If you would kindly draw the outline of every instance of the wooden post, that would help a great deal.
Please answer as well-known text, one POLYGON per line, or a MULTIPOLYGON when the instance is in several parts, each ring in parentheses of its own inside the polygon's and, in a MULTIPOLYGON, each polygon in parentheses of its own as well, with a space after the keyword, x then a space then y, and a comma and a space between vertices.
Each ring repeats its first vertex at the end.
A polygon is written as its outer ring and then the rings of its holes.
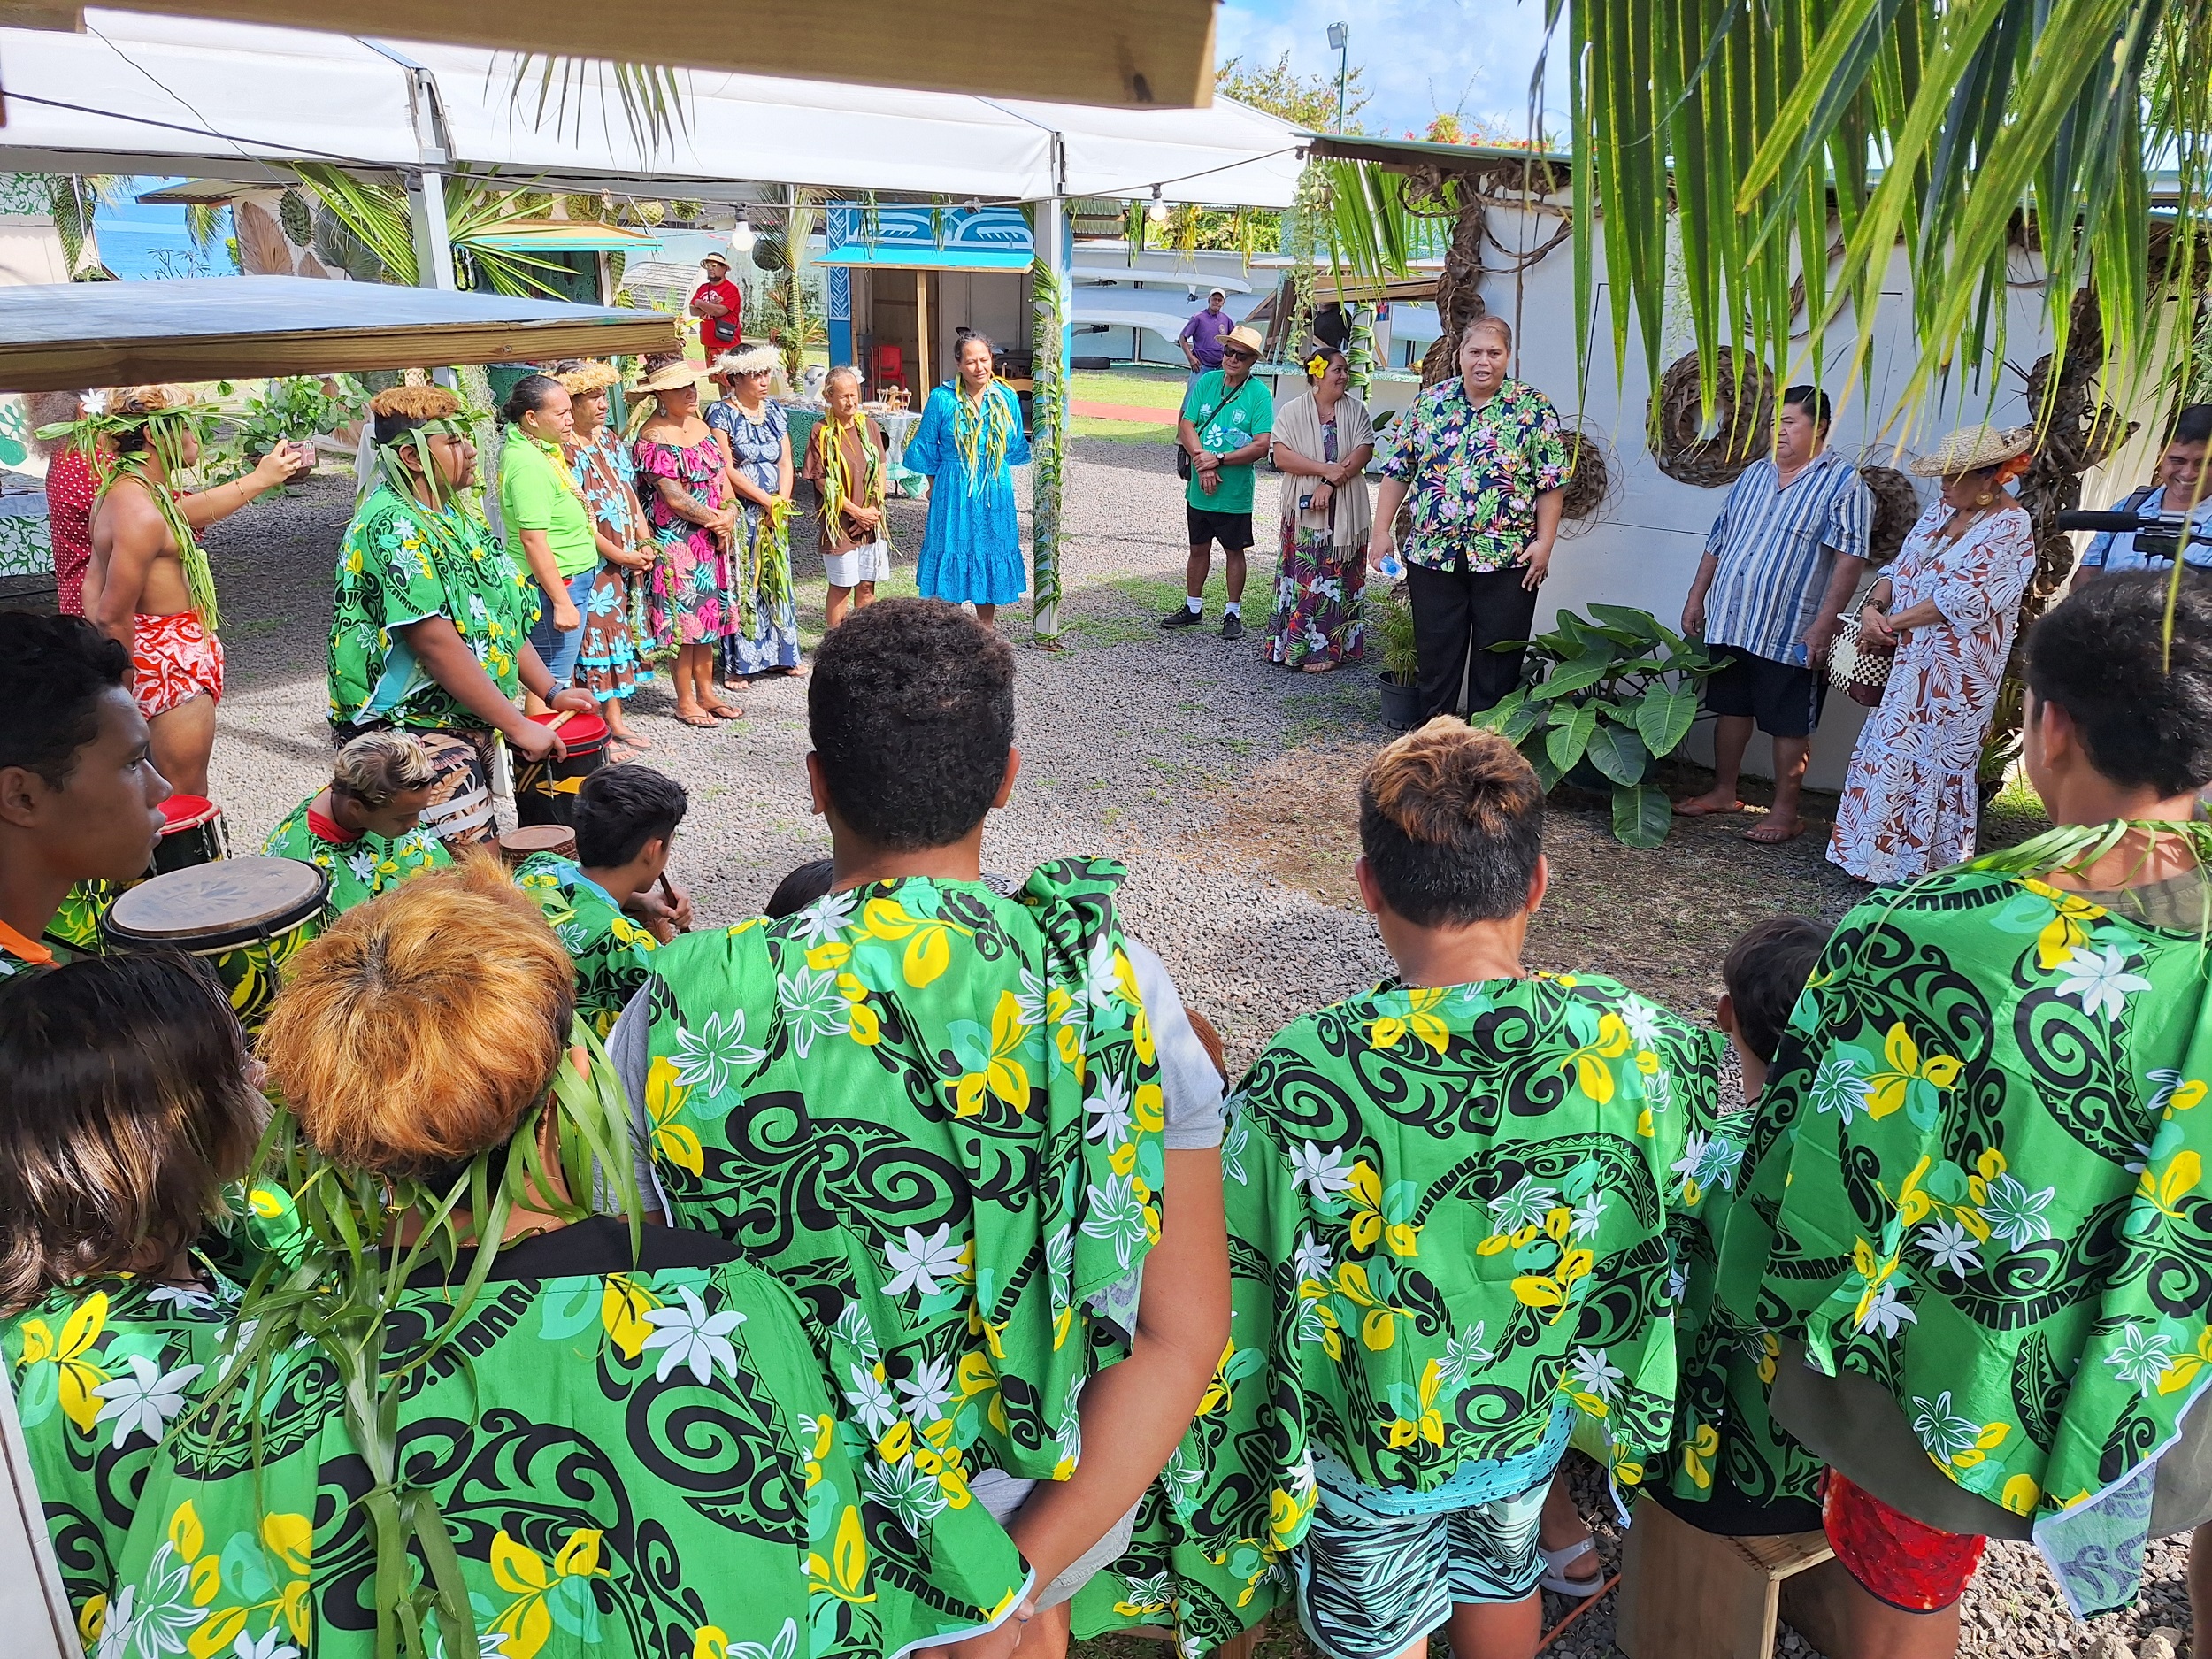
POLYGON ((918 338, 916 376, 916 394, 918 404, 936 383, 931 356, 926 271, 918 269, 915 273, 918 338))

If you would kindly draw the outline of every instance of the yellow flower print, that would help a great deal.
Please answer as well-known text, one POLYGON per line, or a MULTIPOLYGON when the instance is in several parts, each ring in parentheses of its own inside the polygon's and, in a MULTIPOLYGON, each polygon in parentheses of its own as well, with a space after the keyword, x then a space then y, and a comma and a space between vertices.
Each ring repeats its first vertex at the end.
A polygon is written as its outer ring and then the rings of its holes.
POLYGON ((807 1564, 810 1594, 824 1594, 856 1605, 875 1601, 875 1593, 862 1594, 869 1578, 867 1546, 856 1507, 847 1505, 841 1513, 830 1560, 826 1561, 819 1553, 810 1554, 807 1564))
POLYGON ((881 1041, 880 1020, 875 1010, 868 1005, 869 989, 857 977, 849 973, 840 973, 836 980, 837 988, 849 1002, 849 1034, 853 1041, 864 1046, 872 1046, 881 1041))
POLYGON ((1612 1100, 1617 1084, 1609 1062, 1628 1054, 1633 1046, 1633 1037, 1618 1014, 1609 1011, 1601 1016, 1595 1041, 1575 1049, 1561 1064, 1562 1071, 1573 1070, 1578 1087, 1594 1103, 1601 1106, 1612 1100))
POLYGON ((1684 1469, 1689 1479, 1701 1490, 1710 1488, 1718 1445, 1717 1432, 1710 1424, 1701 1424, 1684 1448, 1684 1469))
MULTIPOLYGON (((1351 1208, 1349 1241, 1355 1250, 1370 1251, 1379 1239, 1385 1240, 1393 1253, 1403 1258, 1417 1256, 1417 1228, 1408 1221, 1388 1222, 1385 1213, 1384 1197, 1377 1171, 1363 1157, 1352 1167, 1347 1195, 1351 1208)), ((1394 1191, 1393 1198, 1402 1199, 1403 1193, 1394 1191)))
POLYGON ((989 1056, 974 1057, 983 1062, 949 1083, 955 1095, 955 1116, 968 1117, 980 1113, 987 1091, 1024 1113, 1027 1109, 1031 1082, 1025 1067, 1016 1058, 1032 1028, 1022 1022, 1019 999, 1010 990, 1002 990, 994 1015, 989 1056))
POLYGON ((634 1362, 640 1357, 653 1328, 645 1317, 651 1310, 662 1305, 658 1298, 632 1278, 611 1273, 603 1281, 601 1306, 602 1324, 611 1340, 626 1359, 634 1362))
POLYGON ((533 1659, 550 1638, 554 1618, 546 1602, 565 1579, 610 1576, 600 1563, 601 1531, 581 1528, 572 1532, 549 1565, 526 1545, 518 1541, 503 1529, 497 1532, 491 1546, 490 1563, 495 1583, 515 1598, 490 1624, 487 1633, 503 1634, 507 1640, 503 1653, 510 1659, 533 1659))
POLYGON ((2202 1162, 2199 1153, 2185 1148, 2175 1153, 2161 1173, 2154 1175, 2148 1166, 2139 1175, 2136 1191, 2137 1199, 2148 1202, 2159 1212, 2176 1221, 2183 1218, 2177 1205, 2195 1190, 2202 1177, 2202 1162))
POLYGON ((1302 1540, 1317 1502, 1317 1493, 1308 1476, 1302 1490, 1286 1490, 1278 1486, 1271 1492, 1270 1533, 1276 1549, 1289 1549, 1302 1540))
POLYGON ((866 901, 862 912, 863 931, 869 936, 888 941, 906 941, 902 967, 907 984, 917 989, 927 987, 944 972, 950 964, 949 935, 956 931, 972 937, 972 931, 933 918, 911 917, 896 898, 879 897, 866 901))
POLYGON ((2032 1515, 2040 1499, 2040 1487, 2033 1478, 2024 1473, 2013 1476, 2005 1485, 2001 1498, 2001 1506, 2012 1512, 2023 1516, 2032 1515))
POLYGON ((1443 1419, 1433 1403, 1440 1387, 1441 1375, 1439 1361, 1432 1357, 1425 1366, 1418 1386, 1417 1413, 1414 1417, 1398 1416, 1386 1425, 1387 1444, 1392 1449, 1413 1445, 1417 1440, 1425 1440, 1440 1448, 1444 1443, 1443 1419))
POLYGON ((2104 908, 2040 881, 2030 879, 2023 881, 2023 886, 2051 902, 2056 913, 2037 936, 2038 965, 2046 972, 2056 970, 2076 949, 2087 944, 2093 926, 2109 914, 2104 908))
POLYGON ((1433 1011, 1448 993, 1449 987, 1423 987, 1408 989, 1409 1012, 1404 1016, 1380 1016, 1370 1023, 1368 1038, 1370 1049, 1390 1049, 1404 1041, 1409 1034, 1440 1056, 1445 1053, 1451 1037, 1446 1022, 1433 1011))
POLYGON ((1550 1317, 1548 1322, 1555 1325, 1571 1302, 1574 1286, 1594 1270, 1594 1253, 1586 1247, 1570 1248, 1574 1212, 1563 1207, 1550 1210, 1541 1231, 1561 1247, 1560 1256, 1548 1273, 1522 1273, 1511 1282, 1517 1301, 1550 1317))
POLYGON ((1329 1287, 1310 1279, 1301 1284, 1301 1338, 1304 1340, 1319 1340, 1333 1361, 1342 1359, 1343 1347, 1340 1326, 1335 1311, 1329 1302, 1329 1287))
MULTIPOLYGON (((1360 1333, 1362 1345, 1371 1351, 1387 1351, 1394 1343, 1396 1318, 1413 1317, 1410 1310, 1392 1303, 1371 1283, 1366 1265, 1349 1262, 1339 1265, 1334 1290, 1356 1306, 1366 1310, 1362 1317, 1360 1333)), ((1377 1269, 1378 1274, 1389 1271, 1386 1263, 1377 1269)))
POLYGON ((2212 1328, 2200 1333, 2194 1349, 2170 1357, 2158 1379, 2158 1391, 2162 1395, 2173 1393, 2190 1386, 2212 1361, 2212 1328))
POLYGON ((1892 1025, 1885 1042, 1884 1057, 1890 1069, 1872 1073, 1867 1079, 1866 1108, 1870 1117, 1879 1120, 1906 1105, 1909 1098, 1922 1090, 1947 1091, 1954 1087, 1962 1069, 1962 1061, 1947 1055, 1932 1054, 1924 1060, 1918 1047, 1901 1020, 1892 1025))
POLYGON ((1233 1338, 1225 1347, 1194 1415, 1202 1417, 1228 1404, 1232 1396, 1232 1390, 1226 1376, 1227 1369, 1236 1352, 1233 1338))
POLYGON ((680 1081, 679 1068, 670 1057, 661 1056, 652 1060, 646 1084, 646 1105, 655 1155, 698 1176, 703 1170, 703 1148, 695 1130, 676 1120, 688 1094, 688 1087, 680 1081))
POLYGON ((55 1363, 58 1373, 58 1398, 64 1412, 82 1433, 91 1434, 104 1402, 95 1391, 112 1379, 98 1363, 81 1357, 97 1341, 104 1327, 109 1302, 104 1293, 94 1292, 72 1311, 57 1336, 44 1319, 27 1319, 21 1327, 24 1344, 19 1369, 41 1362, 55 1363))

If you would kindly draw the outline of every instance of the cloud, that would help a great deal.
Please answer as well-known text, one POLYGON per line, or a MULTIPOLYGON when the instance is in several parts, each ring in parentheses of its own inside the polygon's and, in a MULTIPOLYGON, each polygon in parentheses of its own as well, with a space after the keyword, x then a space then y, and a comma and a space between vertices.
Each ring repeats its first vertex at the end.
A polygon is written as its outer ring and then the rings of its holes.
MULTIPOLYGON (((1529 79, 1542 43, 1545 22, 1541 0, 1230 0, 1218 13, 1219 57, 1242 56, 1248 64, 1271 63, 1287 50, 1299 73, 1334 73, 1338 56, 1326 46, 1326 27, 1339 19, 1350 24, 1350 63, 1363 68, 1373 97, 1363 117, 1364 126, 1393 136, 1421 132, 1438 112, 1457 112, 1463 120, 1480 119, 1518 132, 1525 127, 1529 79)), ((1563 133, 1567 99, 1561 51, 1555 51, 1546 98, 1551 130, 1563 133)))

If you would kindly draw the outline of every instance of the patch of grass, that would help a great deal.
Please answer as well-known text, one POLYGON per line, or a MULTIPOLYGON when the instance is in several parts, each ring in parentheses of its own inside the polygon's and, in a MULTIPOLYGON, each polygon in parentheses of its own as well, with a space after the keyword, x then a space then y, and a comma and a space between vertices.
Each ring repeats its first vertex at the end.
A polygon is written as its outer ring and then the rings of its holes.
POLYGON ((1156 372, 1141 369, 1111 371, 1077 371, 1070 375, 1070 394, 1072 400, 1174 410, 1181 408, 1188 378, 1182 372, 1170 369, 1156 372))
POLYGON ((1281 700, 1293 746, 1302 745, 1347 727, 1370 725, 1379 712, 1379 693, 1370 698, 1348 688, 1342 691, 1325 692, 1315 691, 1288 693, 1281 700))
POLYGON ((1076 437, 1102 438, 1121 442, 1171 445, 1176 441, 1176 427, 1164 424, 1124 421, 1084 415, 1073 415, 1070 420, 1070 434, 1076 437))
POLYGON ((1069 618, 1064 624, 1064 634, 1073 634, 1087 647, 1133 645, 1156 637, 1157 632, 1156 624, 1144 618, 1126 617, 1086 617, 1069 618))

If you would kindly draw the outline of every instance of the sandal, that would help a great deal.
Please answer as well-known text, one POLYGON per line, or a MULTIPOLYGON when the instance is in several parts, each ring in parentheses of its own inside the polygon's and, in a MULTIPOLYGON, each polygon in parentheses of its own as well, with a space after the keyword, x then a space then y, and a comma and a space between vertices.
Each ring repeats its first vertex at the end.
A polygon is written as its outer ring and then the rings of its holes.
POLYGON ((716 724, 715 719, 703 710, 686 711, 678 710, 673 711, 672 718, 684 725, 703 729, 713 729, 716 724))
POLYGON ((1599 1593, 1606 1580, 1601 1562, 1597 1571, 1586 1578, 1569 1576, 1565 1568, 1586 1555, 1596 1556, 1595 1539, 1586 1535, 1573 1545, 1558 1549, 1538 1548, 1544 1567, 1539 1588, 1574 1599, 1586 1599, 1599 1593))
POLYGON ((743 718, 746 711, 742 706, 733 708, 721 703, 717 702, 704 705, 705 712, 715 720, 735 720, 743 718))

